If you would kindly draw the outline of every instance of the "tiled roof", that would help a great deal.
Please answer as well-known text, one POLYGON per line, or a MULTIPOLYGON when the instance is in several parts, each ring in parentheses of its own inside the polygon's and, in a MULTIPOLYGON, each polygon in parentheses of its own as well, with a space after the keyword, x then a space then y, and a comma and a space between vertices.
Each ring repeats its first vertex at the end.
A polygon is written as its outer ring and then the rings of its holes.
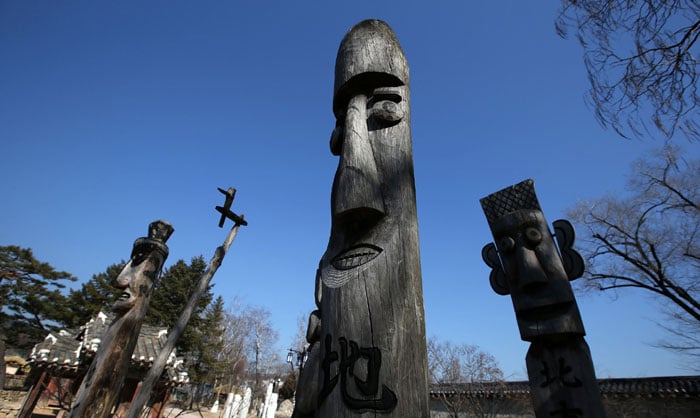
POLYGON ((70 333, 63 331, 55 335, 50 332, 41 343, 35 345, 30 356, 29 362, 36 364, 44 364, 65 369, 77 369, 81 362, 80 357, 80 342, 76 340, 75 336, 70 333))
MULTIPOLYGON (((69 371, 76 371, 80 367, 88 367, 99 347, 103 336, 114 318, 101 312, 96 317, 92 319, 77 332, 61 331, 58 335, 50 334, 40 343, 33 348, 29 361, 39 367, 54 368, 69 371)), ((143 324, 138 339, 131 361, 131 369, 148 370, 167 341, 167 329, 143 324)), ((174 349, 168 359, 166 370, 172 382, 185 383, 188 375, 184 372, 182 361, 177 360, 174 349)))
POLYGON ((633 378, 599 379, 599 384, 601 392, 604 396, 627 395, 647 395, 670 396, 700 396, 700 376, 675 376, 671 377, 633 378))
MULTIPOLYGON (((674 376, 670 377, 622 378, 598 379, 601 392, 604 397, 626 396, 689 397, 700 397, 700 376, 674 376)), ((528 381, 510 382, 465 383, 459 384, 434 384, 430 386, 430 397, 447 396, 500 397, 518 397, 524 395, 529 395, 530 390, 528 381)))
POLYGON ((434 397, 442 395, 452 396, 456 395, 478 397, 501 397, 505 396, 514 397, 525 396, 529 395, 529 385, 528 381, 517 381, 513 382, 491 382, 469 383, 443 384, 430 384, 430 395, 434 397))

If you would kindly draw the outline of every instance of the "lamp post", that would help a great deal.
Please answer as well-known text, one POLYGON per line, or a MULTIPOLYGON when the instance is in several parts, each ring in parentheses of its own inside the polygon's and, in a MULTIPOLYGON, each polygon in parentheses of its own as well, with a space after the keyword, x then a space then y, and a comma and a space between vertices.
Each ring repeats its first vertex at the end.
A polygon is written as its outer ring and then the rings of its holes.
POLYGON ((287 361, 290 365, 293 372, 295 363, 294 359, 296 353, 296 364, 300 372, 303 368, 304 364, 308 357, 308 353, 305 348, 301 351, 295 350, 290 347, 287 356, 287 361))

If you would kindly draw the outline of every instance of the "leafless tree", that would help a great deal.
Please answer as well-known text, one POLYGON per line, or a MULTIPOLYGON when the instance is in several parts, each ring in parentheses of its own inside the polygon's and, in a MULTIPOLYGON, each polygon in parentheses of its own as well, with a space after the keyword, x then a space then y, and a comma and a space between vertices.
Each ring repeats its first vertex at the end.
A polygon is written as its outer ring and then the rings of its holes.
POLYGON ((308 323, 309 313, 300 313, 297 317, 296 333, 293 337, 293 339, 291 347, 298 351, 302 351, 306 349, 309 345, 306 338, 308 323))
POLYGON ((647 125, 651 122, 668 139, 678 130, 694 141, 700 139, 697 120, 700 97, 697 90, 698 68, 698 38, 700 34, 700 3, 696 0, 562 0, 562 6, 556 22, 557 33, 566 38, 572 28, 584 50, 584 62, 590 83, 589 99, 601 124, 612 127, 622 137, 650 135, 647 125))
POLYGON ((255 381, 256 386, 260 384, 260 377, 269 374, 277 365, 278 357, 274 349, 278 334, 272 326, 269 310, 263 307, 249 305, 236 297, 229 303, 224 316, 224 324, 223 347, 218 356, 219 362, 224 364, 221 383, 226 385, 226 390, 231 390, 248 380, 255 381))
POLYGON ((651 158, 639 160, 634 166, 633 174, 629 181, 628 193, 605 197, 589 202, 581 202, 568 212, 569 217, 582 226, 579 230, 580 237, 578 247, 588 264, 584 277, 586 285, 602 291, 616 291, 629 288, 645 290, 659 298, 661 309, 670 319, 663 326, 673 334, 672 342, 662 344, 666 347, 691 356, 691 367, 697 368, 700 355, 700 160, 686 160, 678 147, 665 146, 651 158))
POLYGON ((237 297, 230 302, 224 315, 224 324, 223 345, 221 353, 218 356, 220 362, 225 364, 221 383, 226 385, 226 390, 231 391, 236 386, 240 384, 245 372, 248 363, 247 352, 246 352, 249 339, 250 339, 253 320, 248 313, 248 307, 237 297))
MULTIPOLYGON (((431 384, 446 385, 465 383, 470 383, 472 388, 477 388, 482 384, 491 384, 504 381, 503 372, 498 366, 496 359, 490 354, 480 350, 478 346, 465 344, 454 344, 449 341, 440 341, 435 337, 430 337, 427 345, 428 353, 428 371, 431 384)), ((438 396, 453 417, 458 418, 459 412, 465 412, 478 417, 485 417, 492 416, 496 413, 488 402, 483 397, 475 396, 465 396, 459 393, 440 392, 438 396)))
POLYGON ((263 377, 269 374, 279 366, 279 356, 274 349, 274 346, 278 337, 277 331, 272 327, 269 310, 263 307, 249 307, 246 314, 250 319, 250 335, 247 345, 247 351, 249 360, 249 364, 253 368, 248 372, 253 374, 255 383, 254 390, 260 391, 263 377))

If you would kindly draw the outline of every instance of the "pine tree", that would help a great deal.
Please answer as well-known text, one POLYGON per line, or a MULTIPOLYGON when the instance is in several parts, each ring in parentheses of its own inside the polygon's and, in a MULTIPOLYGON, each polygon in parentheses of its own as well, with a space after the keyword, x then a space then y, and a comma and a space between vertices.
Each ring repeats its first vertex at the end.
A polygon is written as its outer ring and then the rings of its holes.
POLYGON ((211 304, 203 314, 200 327, 192 330, 197 336, 196 340, 197 346, 193 348, 193 355, 188 371, 191 381, 195 384, 196 390, 193 397, 193 401, 201 402, 202 389, 205 384, 216 384, 218 379, 223 377, 223 373, 225 369, 224 352, 224 333, 225 329, 224 320, 224 302, 222 297, 218 296, 215 301, 211 304))
POLYGON ((203 370, 206 371, 206 377, 211 379, 217 376, 223 369, 220 362, 224 347, 224 342, 223 338, 225 330, 224 325, 224 302, 222 296, 219 295, 205 312, 203 320, 203 326, 198 330, 201 334, 200 361, 203 370))
MULTIPOLYGON (((156 284, 145 320, 148 324, 170 328, 176 323, 184 307, 195 289, 200 278, 207 268, 203 255, 191 259, 190 265, 181 259, 164 271, 161 281, 156 284)), ((203 314, 213 297, 210 286, 199 301, 188 324, 176 346, 179 353, 196 353, 201 336, 196 331, 203 326, 203 314)))
MULTIPOLYGON (((77 280, 68 272, 59 271, 49 264, 38 260, 34 256, 31 249, 12 246, 0 246, 0 371, 4 371, 4 359, 6 346, 22 349, 30 347, 43 339, 48 331, 53 330, 61 325, 61 319, 66 316, 66 299, 59 290, 65 287, 65 282, 77 280)), ((4 372, 0 376, 0 389, 4 383, 4 372)))
POLYGON ((69 327, 78 327, 86 323, 100 311, 107 313, 111 311, 111 306, 119 296, 121 291, 115 287, 116 280, 126 263, 123 259, 120 263, 109 265, 104 272, 93 275, 91 279, 83 284, 79 290, 71 290, 68 299, 70 313, 70 317, 65 318, 64 323, 69 327))

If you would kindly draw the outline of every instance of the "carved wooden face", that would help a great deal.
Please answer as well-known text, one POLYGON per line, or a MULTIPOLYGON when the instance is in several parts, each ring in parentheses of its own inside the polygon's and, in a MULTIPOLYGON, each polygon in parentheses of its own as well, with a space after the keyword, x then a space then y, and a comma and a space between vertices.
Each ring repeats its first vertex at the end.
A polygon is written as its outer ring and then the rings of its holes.
POLYGON ((344 251, 336 256, 331 265, 341 271, 351 270, 370 262, 384 250, 381 243, 395 226, 396 222, 404 217, 403 210, 415 213, 415 208, 407 198, 413 199, 413 184, 408 95, 408 86, 361 88, 350 92, 347 105, 337 111, 337 123, 331 137, 331 151, 340 157, 332 189, 331 206, 333 228, 330 246, 344 251))
POLYGON ((155 280, 165 259, 163 252, 159 247, 165 247, 164 245, 151 240, 142 238, 135 242, 130 261, 126 265, 121 272, 116 281, 116 287, 122 290, 121 294, 119 298, 112 307, 113 311, 122 315, 137 307, 139 311, 147 305, 150 299, 151 291, 155 280))
POLYGON ((369 20, 356 25, 346 36, 341 44, 336 61, 336 73, 333 110, 336 117, 336 126, 331 136, 330 151, 340 159, 334 180, 331 199, 332 231, 328 249, 322 261, 322 279, 324 286, 339 287, 380 258, 387 256, 385 251, 396 244, 396 233, 403 225, 415 229, 415 197, 410 126, 410 112, 407 62, 392 30, 383 22, 369 20))
POLYGON ((500 218, 492 224, 492 231, 505 273, 506 283, 491 282, 496 291, 503 294, 510 293, 514 307, 522 339, 531 340, 544 335, 567 333, 585 334, 583 326, 570 283, 542 211, 536 210, 517 210, 500 218))
POLYGON ((347 416, 346 411, 392 413, 396 416, 412 416, 416 411, 401 410, 413 404, 407 400, 402 404, 397 402, 407 391, 426 386, 423 312, 410 124, 410 108, 407 64, 393 32, 384 22, 366 21, 355 26, 346 36, 341 44, 336 62, 336 80, 333 108, 337 123, 330 140, 331 152, 339 157, 331 195, 331 234, 328 246, 320 262, 317 297, 322 317, 319 354, 320 368, 319 416, 347 416), (406 364, 417 365, 407 369, 406 364))

